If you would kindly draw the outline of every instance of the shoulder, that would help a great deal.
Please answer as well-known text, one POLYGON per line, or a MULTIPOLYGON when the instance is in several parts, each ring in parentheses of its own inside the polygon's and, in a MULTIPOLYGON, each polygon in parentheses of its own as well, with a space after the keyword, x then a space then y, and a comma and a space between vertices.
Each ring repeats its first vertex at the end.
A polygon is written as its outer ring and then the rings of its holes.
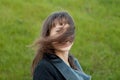
POLYGON ((46 59, 42 59, 41 62, 40 60, 36 68, 40 68, 38 67, 43 68, 50 68, 47 66, 51 65, 46 59))
POLYGON ((51 73, 52 72, 51 69, 55 70, 53 69, 53 65, 49 63, 51 62, 49 62, 45 59, 42 59, 38 64, 35 69, 34 74, 39 74, 40 75, 44 74, 46 72, 46 73, 49 72, 51 73), (43 73, 43 72, 44 72, 44 73, 43 73))
POLYGON ((38 64, 35 69, 33 77, 33 80, 50 80, 48 79, 52 80, 56 80, 54 79, 54 75, 52 74, 55 74, 51 71, 52 69, 51 70, 52 66, 47 60, 43 59, 38 63, 38 64))
POLYGON ((64 80, 64 78, 60 73, 48 60, 44 59, 42 59, 38 64, 36 68, 35 69, 33 77, 33 80, 64 80))

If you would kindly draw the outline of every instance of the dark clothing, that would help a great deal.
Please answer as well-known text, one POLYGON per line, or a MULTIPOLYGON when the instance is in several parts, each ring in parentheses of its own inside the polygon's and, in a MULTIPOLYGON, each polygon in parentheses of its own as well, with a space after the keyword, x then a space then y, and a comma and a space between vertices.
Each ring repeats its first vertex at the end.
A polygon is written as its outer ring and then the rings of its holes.
POLYGON ((53 54, 46 54, 41 61, 40 61, 35 69, 34 75, 33 76, 33 80, 90 80, 90 76, 87 75, 83 72, 81 67, 79 63, 77 63, 79 62, 75 60, 74 62, 75 64, 79 69, 80 70, 75 70, 70 67, 66 64, 65 65, 64 61, 57 56, 53 54))
POLYGON ((44 57, 39 63, 36 68, 34 73, 33 80, 65 80, 65 79, 62 75, 55 67, 56 66, 54 66, 50 63, 50 59, 53 59, 58 57, 54 57, 52 56, 47 55, 45 56, 44 57))

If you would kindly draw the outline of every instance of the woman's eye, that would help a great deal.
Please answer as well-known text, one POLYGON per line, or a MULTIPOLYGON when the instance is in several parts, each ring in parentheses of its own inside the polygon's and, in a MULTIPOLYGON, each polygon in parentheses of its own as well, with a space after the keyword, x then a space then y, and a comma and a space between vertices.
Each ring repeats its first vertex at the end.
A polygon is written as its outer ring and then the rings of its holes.
POLYGON ((60 23, 61 26, 65 25, 63 24, 65 23, 60 23))

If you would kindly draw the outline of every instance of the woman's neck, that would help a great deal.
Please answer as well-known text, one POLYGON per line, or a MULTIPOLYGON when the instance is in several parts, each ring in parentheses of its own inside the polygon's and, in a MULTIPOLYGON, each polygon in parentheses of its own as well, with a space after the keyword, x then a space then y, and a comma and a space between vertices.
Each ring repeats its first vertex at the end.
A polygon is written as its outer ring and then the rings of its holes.
POLYGON ((68 59, 69 51, 61 52, 63 51, 56 51, 56 55, 62 59, 69 67, 70 65, 68 61, 68 59))

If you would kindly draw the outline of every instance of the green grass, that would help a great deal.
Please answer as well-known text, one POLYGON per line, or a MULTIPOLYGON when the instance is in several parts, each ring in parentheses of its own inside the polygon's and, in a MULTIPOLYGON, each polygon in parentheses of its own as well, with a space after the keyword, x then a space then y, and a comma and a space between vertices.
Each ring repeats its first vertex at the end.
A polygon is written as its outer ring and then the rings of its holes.
POLYGON ((50 13, 54 11, 67 10, 73 17, 75 22, 76 28, 76 39, 71 51, 79 60, 83 68, 86 73, 92 75, 92 80, 119 80, 120 78, 120 67, 119 69, 120 63, 120 53, 119 55, 120 49, 120 8, 120 1, 118 0, 67 0, 65 1, 59 0, 9 0, 0 0, 0 80, 32 80, 30 73, 31 63, 34 56, 34 51, 27 47, 27 45, 31 44, 39 35, 41 27, 43 21, 50 13))

